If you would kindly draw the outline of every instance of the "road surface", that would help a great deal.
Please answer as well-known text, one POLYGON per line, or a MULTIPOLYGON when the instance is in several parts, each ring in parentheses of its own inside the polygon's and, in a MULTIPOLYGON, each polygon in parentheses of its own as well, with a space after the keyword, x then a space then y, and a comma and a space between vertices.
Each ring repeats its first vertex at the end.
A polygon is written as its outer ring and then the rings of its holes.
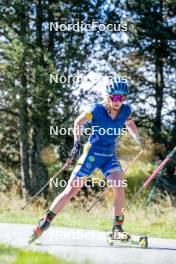
MULTIPOLYGON (((30 250, 46 251, 54 255, 62 257, 68 260, 73 260, 77 263, 81 263, 85 260, 89 260, 90 263, 105 264, 157 264, 167 264, 165 263, 176 264, 176 240, 166 239, 149 238, 149 248, 145 249, 137 248, 133 246, 121 245, 111 247, 106 244, 106 237, 107 233, 98 231, 66 228, 50 227, 37 242, 39 243, 29 246, 30 250)), ((20 247, 27 248, 27 240, 33 229, 34 225, 0 223, 0 242, 20 247)))

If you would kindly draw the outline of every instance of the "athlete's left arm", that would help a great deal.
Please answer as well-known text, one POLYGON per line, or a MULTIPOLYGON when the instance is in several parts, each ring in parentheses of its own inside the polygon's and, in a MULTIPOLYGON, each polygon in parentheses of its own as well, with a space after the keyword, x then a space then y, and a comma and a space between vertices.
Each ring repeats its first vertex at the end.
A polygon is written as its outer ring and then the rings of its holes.
POLYGON ((129 132, 136 141, 137 141, 137 138, 140 137, 137 126, 136 125, 133 119, 133 118, 130 117, 130 119, 129 117, 125 123, 125 127, 126 126, 129 132))
POLYGON ((141 146, 145 153, 146 153, 148 148, 146 144, 144 139, 140 136, 138 129, 132 117, 130 117, 130 119, 129 117, 125 123, 126 126, 129 132, 138 144, 141 145, 141 146))

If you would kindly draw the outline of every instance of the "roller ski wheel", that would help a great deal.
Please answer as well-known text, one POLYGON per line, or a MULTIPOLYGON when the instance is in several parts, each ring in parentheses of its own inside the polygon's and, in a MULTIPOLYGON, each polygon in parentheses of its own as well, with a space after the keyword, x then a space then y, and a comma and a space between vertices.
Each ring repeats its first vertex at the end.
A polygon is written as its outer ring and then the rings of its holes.
POLYGON ((37 240, 42 234, 43 232, 49 228, 50 224, 50 222, 45 219, 41 219, 36 227, 33 231, 32 235, 29 237, 28 242, 30 244, 37 240))
POLYGON ((140 237, 139 242, 140 247, 143 248, 148 248, 148 237, 140 237))
POLYGON ((112 246, 114 244, 113 239, 113 234, 111 233, 110 232, 107 236, 107 241, 110 246, 112 246))

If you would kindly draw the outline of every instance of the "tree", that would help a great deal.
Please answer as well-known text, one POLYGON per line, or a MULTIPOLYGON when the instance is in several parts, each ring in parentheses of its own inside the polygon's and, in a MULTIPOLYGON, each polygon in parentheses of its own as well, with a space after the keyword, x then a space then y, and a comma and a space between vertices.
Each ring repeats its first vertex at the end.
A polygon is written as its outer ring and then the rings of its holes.
POLYGON ((121 75, 127 77, 130 93, 128 98, 132 105, 134 111, 137 124, 142 128, 151 136, 155 142, 167 144, 170 140, 171 131, 174 129, 174 105, 175 95, 174 91, 175 83, 175 61, 176 53, 174 41, 176 36, 174 30, 174 23, 175 9, 172 1, 152 0, 154 1, 130 0, 118 2, 114 0, 110 2, 115 5, 116 10, 121 10, 117 13, 120 14, 120 21, 128 23, 128 31, 120 35, 110 43, 108 52, 103 52, 107 55, 110 71, 116 71, 121 75))
MULTIPOLYGON (((59 145, 60 161, 64 161, 70 149, 73 140, 71 136, 49 136, 49 126, 52 125, 64 126, 68 127, 73 121, 74 116, 79 112, 79 105, 85 94, 80 91, 80 97, 74 94, 76 89, 78 89, 78 84, 74 84, 72 79, 70 83, 49 83, 49 73, 56 73, 60 76, 63 75, 67 78, 72 75, 87 68, 86 62, 93 52, 94 44, 98 37, 95 32, 77 32, 71 31, 61 32, 49 31, 49 22, 65 20, 67 22, 71 22, 76 23, 78 19, 83 19, 85 23, 91 22, 93 17, 99 19, 99 14, 104 1, 98 1, 94 5, 90 1, 82 2, 77 0, 74 4, 68 1, 43 0, 31 1, 25 1, 13 0, 9 2, 4 2, 0 4, 1 26, 1 32, 3 36, 1 43, 1 56, 3 64, 1 83, 2 90, 1 95, 1 111, 3 111, 3 122, 15 114, 14 125, 8 124, 10 131, 8 135, 12 142, 11 132, 14 128, 14 134, 13 143, 15 151, 18 152, 18 159, 15 164, 17 170, 16 177, 21 174, 23 197, 26 199, 28 195, 36 192, 48 180, 48 169, 41 154, 50 144, 59 145), (17 169, 21 160, 21 172, 17 169)), ((5 126, 2 126, 2 132, 5 146, 8 140, 5 137, 6 131, 5 126)), ((4 166, 9 166, 5 160, 2 160, 4 166)))
POLYGON ((132 91, 136 96, 131 100, 140 106, 141 116, 143 113, 146 117, 141 120, 140 124, 151 128, 151 133, 155 142, 166 143, 165 133, 172 124, 167 124, 167 116, 170 115, 170 110, 167 110, 167 98, 171 95, 174 88, 174 84, 172 78, 174 63, 176 52, 175 54, 174 40, 176 36, 174 32, 174 24, 172 19, 175 15, 175 10, 172 1, 164 1, 160 0, 154 1, 125 1, 124 7, 127 14, 127 16, 132 16, 129 22, 128 43, 127 45, 129 53, 125 62, 125 65, 130 72, 132 83, 132 91), (144 107, 149 110, 144 110, 144 107))

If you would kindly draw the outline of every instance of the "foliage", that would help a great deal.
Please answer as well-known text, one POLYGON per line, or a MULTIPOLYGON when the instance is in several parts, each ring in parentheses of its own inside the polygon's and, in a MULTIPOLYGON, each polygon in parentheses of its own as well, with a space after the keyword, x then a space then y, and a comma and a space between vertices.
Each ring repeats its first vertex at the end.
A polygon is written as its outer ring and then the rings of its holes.
POLYGON ((73 264, 75 263, 71 261, 67 261, 63 259, 54 257, 47 253, 43 253, 30 251, 24 250, 17 248, 1 244, 0 245, 0 250, 1 254, 0 257, 0 261, 5 264, 29 264, 31 263, 36 264, 40 263, 41 264, 73 264))
MULTIPOLYGON (((145 136, 151 146, 153 141, 151 156, 143 159, 144 165, 139 164, 148 170, 147 162, 151 161, 155 163, 153 157, 157 155, 161 158, 175 145, 176 114, 175 107, 175 73, 174 69, 175 61, 175 37, 174 26, 175 9, 172 0, 167 1, 151 0, 144 1, 140 0, 120 1, 86 1, 28 0, 0 1, 0 14, 1 20, 0 31, 2 36, 0 40, 0 114, 0 181, 3 185, 2 191, 17 188, 17 192, 26 199, 38 191, 55 171, 62 166, 71 149, 73 140, 72 135, 50 135, 50 126, 55 126, 68 128, 73 125, 74 120, 79 112, 80 108, 90 101, 101 99, 94 90, 94 86, 86 90, 84 84, 74 83, 72 79, 70 83, 50 83, 49 78, 50 73, 58 74, 59 77, 63 75, 67 78, 83 72, 85 76, 88 72, 99 73, 106 75, 127 75, 130 94, 128 100, 132 105, 136 122, 140 128, 140 132, 145 136), (75 23, 79 20, 89 24, 94 21, 105 24, 112 23, 128 23, 128 32, 92 31, 49 31, 49 22, 56 22, 61 23, 75 23)), ((127 161, 139 150, 127 137, 121 145, 122 160, 127 161), (135 148, 128 149, 128 142, 135 148)), ((141 174, 141 170, 130 172, 136 175, 141 174)), ((45 188, 44 197, 48 195, 49 190, 45 188)), ((62 176, 67 179, 68 175, 66 173, 62 176)))

